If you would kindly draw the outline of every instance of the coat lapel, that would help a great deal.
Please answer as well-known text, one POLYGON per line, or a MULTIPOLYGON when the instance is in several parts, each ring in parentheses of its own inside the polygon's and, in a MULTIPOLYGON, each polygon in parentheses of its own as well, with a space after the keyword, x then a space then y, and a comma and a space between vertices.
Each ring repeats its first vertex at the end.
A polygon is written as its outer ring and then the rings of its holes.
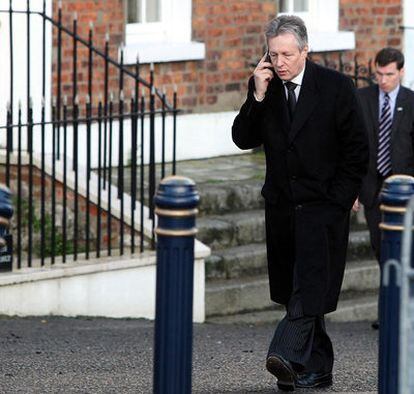
POLYGON ((296 106, 294 115, 289 134, 289 144, 293 141, 297 134, 300 130, 313 111, 319 100, 319 94, 317 86, 317 78, 315 75, 315 70, 313 65, 311 62, 307 61, 304 75, 300 92, 296 106))
POLYGON ((396 137, 397 131, 399 128, 400 123, 403 116, 406 102, 407 98, 406 93, 401 86, 400 88, 397 97, 395 106, 394 110, 391 136, 392 138, 392 142, 396 137))
POLYGON ((281 110, 283 128, 286 134, 288 134, 290 127, 290 122, 286 96, 285 89, 282 81, 277 77, 275 77, 272 82, 270 86, 270 91, 272 98, 272 107, 276 110, 281 110))

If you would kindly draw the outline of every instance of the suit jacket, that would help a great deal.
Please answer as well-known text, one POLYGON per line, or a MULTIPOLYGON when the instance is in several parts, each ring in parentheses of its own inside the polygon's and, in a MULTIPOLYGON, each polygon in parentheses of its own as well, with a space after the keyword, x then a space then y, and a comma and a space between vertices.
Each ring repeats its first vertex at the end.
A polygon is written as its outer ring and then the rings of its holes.
MULTIPOLYGON (((393 121, 391 135, 391 161, 393 174, 404 174, 414 176, 414 92, 402 86, 401 85, 396 99, 396 103, 393 116, 393 121)), ((369 147, 369 163, 367 175, 364 177, 360 194, 360 200, 367 208, 372 207, 377 200, 378 183, 377 166, 378 137, 379 127, 379 89, 377 85, 368 87, 357 90, 361 102, 368 135, 369 147)))
MULTIPOLYGON (((338 220, 338 215, 346 218, 359 192, 362 179, 366 172, 368 156, 366 133, 360 108, 352 81, 342 74, 307 61, 301 88, 292 124, 289 119, 285 93, 282 81, 276 75, 269 84, 265 98, 261 103, 254 99, 254 79, 250 78, 247 98, 234 122, 232 130, 233 140, 240 149, 250 149, 263 144, 266 157, 266 177, 262 192, 267 204, 277 206, 279 201, 290 201, 295 207, 295 262, 298 266, 300 287, 305 312, 315 314, 325 313, 335 309, 342 280, 349 227, 347 220, 338 220)), ((288 301, 292 288, 292 270, 285 264, 290 257, 282 254, 278 256, 268 256, 271 296, 274 301, 284 304, 288 301)), ((277 220, 272 226, 278 226, 277 220)))

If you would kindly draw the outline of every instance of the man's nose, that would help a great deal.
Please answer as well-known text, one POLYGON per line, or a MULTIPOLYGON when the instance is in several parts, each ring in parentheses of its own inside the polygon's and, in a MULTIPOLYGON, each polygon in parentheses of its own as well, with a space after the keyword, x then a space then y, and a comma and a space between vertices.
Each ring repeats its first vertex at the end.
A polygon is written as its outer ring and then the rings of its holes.
POLYGON ((277 67, 279 67, 283 65, 284 64, 283 60, 279 57, 278 56, 276 63, 277 67))

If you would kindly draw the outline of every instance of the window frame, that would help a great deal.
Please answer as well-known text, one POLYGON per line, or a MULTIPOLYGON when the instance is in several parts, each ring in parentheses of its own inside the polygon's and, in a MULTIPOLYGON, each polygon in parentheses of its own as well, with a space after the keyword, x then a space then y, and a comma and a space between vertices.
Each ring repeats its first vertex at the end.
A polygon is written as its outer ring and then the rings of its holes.
POLYGON ((310 52, 338 51, 339 50, 350 50, 355 49, 355 33, 352 31, 339 31, 339 0, 309 0, 309 10, 306 12, 278 13, 278 15, 292 14, 301 17, 304 21, 307 27, 309 39, 310 52))
POLYGON ((125 37, 124 60, 126 64, 135 64, 138 57, 141 63, 156 63, 192 60, 203 60, 205 57, 205 44, 200 42, 195 42, 191 41, 192 27, 192 0, 180 0, 180 7, 174 7, 174 0, 161 0, 161 22, 154 22, 141 24, 137 23, 130 24, 126 23, 125 30, 125 37))

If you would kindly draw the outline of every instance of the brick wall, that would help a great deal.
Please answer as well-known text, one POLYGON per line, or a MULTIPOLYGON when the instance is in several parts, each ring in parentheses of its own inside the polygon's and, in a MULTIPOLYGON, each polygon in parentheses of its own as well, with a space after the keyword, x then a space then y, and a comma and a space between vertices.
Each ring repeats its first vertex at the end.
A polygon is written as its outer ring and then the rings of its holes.
MULTIPOLYGON (((192 22, 193 26, 192 40, 204 42, 206 46, 206 56, 204 60, 163 63, 155 64, 155 84, 157 88, 165 88, 167 95, 171 100, 174 84, 178 89, 178 106, 188 112, 201 112, 238 110, 245 96, 246 81, 255 64, 261 56, 264 48, 263 25, 276 14, 276 1, 271 0, 193 0, 192 22)), ((356 54, 360 62, 366 64, 384 46, 402 47, 402 31, 398 28, 402 23, 402 11, 401 0, 340 0, 340 30, 355 30, 356 42, 356 50, 344 52, 344 61, 351 61, 356 54)), ((116 59, 118 48, 124 39, 124 8, 122 0, 64 0, 63 4, 64 24, 71 26, 73 12, 78 13, 80 35, 87 38, 90 20, 94 22, 95 45, 103 50, 106 30, 110 32, 110 54, 116 59)), ((72 42, 66 38, 62 48, 64 56, 63 71, 64 92, 71 98, 72 92, 72 42)), ((87 50, 79 51, 79 62, 78 77, 80 85, 80 98, 82 103, 87 92, 87 50)), ((99 91, 103 92, 103 61, 96 61, 94 71, 94 97, 96 101, 99 91)), ((110 90, 117 92, 119 77, 115 69, 111 68, 110 90)), ((53 85, 56 92, 56 28, 54 33, 54 76, 53 85)), ((128 99, 132 88, 132 82, 125 79, 125 94, 128 99)), ((148 81, 149 65, 141 65, 141 75, 148 81)), ((337 53, 332 53, 327 55, 334 61, 338 60, 337 53)), ((54 8, 56 17, 56 2, 54 8)))
POLYGON ((340 30, 354 30, 356 39, 356 50, 349 53, 348 56, 356 54, 361 61, 366 62, 370 59, 374 59, 376 53, 382 48, 387 46, 391 46, 402 49, 402 32, 399 28, 402 24, 403 17, 402 0, 340 0, 340 30))
MULTIPOLYGON (((264 0, 229 0, 225 2, 214 0, 193 0, 193 39, 206 43, 206 60, 165 63, 155 64, 155 84, 157 88, 165 88, 167 97, 171 98, 175 84, 178 90, 178 106, 189 112, 204 112, 237 109, 244 94, 244 87, 247 79, 252 70, 251 64, 256 62, 262 55, 264 41, 262 32, 264 24, 276 14, 276 1, 264 0)), ((104 49, 104 39, 106 31, 110 31, 110 55, 117 58, 118 46, 124 41, 124 9, 122 0, 65 0, 62 7, 63 21, 66 26, 72 27, 73 13, 78 12, 78 33, 87 39, 90 21, 94 22, 95 45, 99 48, 104 49)), ((69 102, 72 96, 72 40, 66 37, 62 46, 63 60, 62 71, 63 92, 68 96, 69 102)), ((87 91, 87 51, 83 49, 78 51, 78 66, 79 94, 80 101, 84 102, 87 91)), ((94 100, 103 89, 103 61, 96 61, 94 71, 94 100)), ((54 29, 53 88, 56 95, 57 81, 57 29, 54 29)), ((111 90, 117 92, 118 80, 118 73, 111 67, 111 90)), ((125 78, 125 93, 128 98, 132 89, 132 81, 125 78)), ((142 65, 141 70, 142 76, 148 81, 149 65, 142 65)), ((54 17, 57 18, 57 0, 54 2, 54 17)))

